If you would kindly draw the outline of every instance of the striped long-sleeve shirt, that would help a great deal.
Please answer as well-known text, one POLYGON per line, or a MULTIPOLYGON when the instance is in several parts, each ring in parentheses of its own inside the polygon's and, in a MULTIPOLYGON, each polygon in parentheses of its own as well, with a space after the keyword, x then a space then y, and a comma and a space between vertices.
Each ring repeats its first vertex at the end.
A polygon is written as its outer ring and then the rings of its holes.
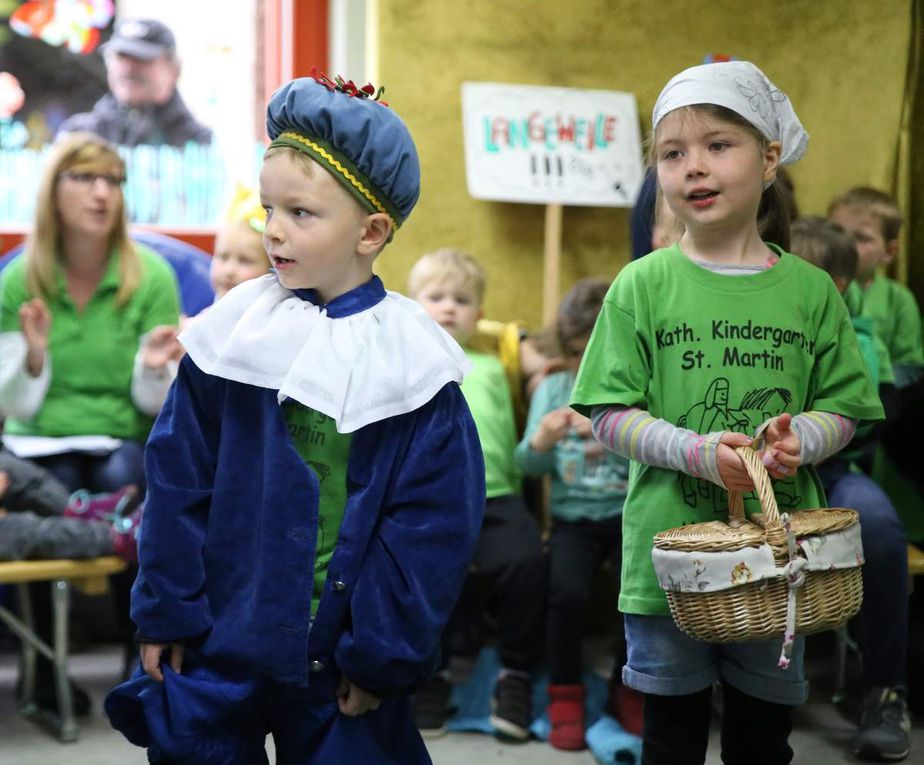
MULTIPOLYGON (((598 441, 606 448, 624 457, 650 465, 680 471, 695 477, 704 478, 724 487, 717 465, 716 454, 722 431, 700 434, 688 429, 678 427, 637 407, 595 407, 592 412, 593 432, 598 441)), ((793 416, 791 427, 800 439, 800 464, 818 464, 843 448, 852 439, 855 429, 855 422, 838 414, 816 411, 810 411, 793 416)), ((764 463, 773 467, 772 455, 765 453, 764 463)))

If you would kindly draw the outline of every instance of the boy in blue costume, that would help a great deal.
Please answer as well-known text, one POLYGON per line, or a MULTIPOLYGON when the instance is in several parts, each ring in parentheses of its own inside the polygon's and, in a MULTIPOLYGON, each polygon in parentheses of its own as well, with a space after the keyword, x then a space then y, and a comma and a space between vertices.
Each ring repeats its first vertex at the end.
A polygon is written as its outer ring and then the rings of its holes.
POLYGON ((179 337, 188 352, 147 447, 148 500, 139 545, 140 570, 133 593, 132 615, 139 628, 143 670, 108 696, 106 709, 114 726, 135 744, 148 747, 152 763, 266 763, 265 736, 272 733, 279 763, 430 763, 411 718, 408 694, 425 681, 435 666, 441 632, 454 604, 478 536, 485 502, 484 469, 477 433, 459 387, 466 364, 462 351, 413 301, 386 290, 372 271, 373 260, 412 210, 419 193, 419 165, 412 139, 402 121, 367 89, 319 76, 294 80, 275 93, 268 107, 267 128, 271 141, 260 176, 261 198, 268 215, 263 239, 275 273, 240 284, 179 337))

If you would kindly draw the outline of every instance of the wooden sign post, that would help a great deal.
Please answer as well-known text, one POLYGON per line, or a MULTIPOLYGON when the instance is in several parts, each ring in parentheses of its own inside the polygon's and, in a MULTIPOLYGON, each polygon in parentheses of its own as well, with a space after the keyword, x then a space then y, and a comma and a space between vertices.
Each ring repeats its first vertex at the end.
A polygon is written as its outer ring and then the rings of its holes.
POLYGON ((544 247, 543 280, 543 303, 542 318, 544 326, 551 326, 554 322, 560 297, 562 234, 562 226, 563 208, 561 204, 553 203, 545 206, 544 247))

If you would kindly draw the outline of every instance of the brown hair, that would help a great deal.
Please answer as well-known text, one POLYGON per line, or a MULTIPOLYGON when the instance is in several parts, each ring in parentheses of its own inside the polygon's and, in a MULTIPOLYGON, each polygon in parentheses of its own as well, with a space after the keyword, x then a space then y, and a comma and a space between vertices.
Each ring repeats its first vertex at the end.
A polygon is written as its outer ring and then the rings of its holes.
POLYGON ((556 337, 562 353, 567 350, 567 344, 574 340, 588 336, 592 331, 609 287, 606 281, 596 278, 584 278, 575 283, 561 301, 556 318, 556 337))
MULTIPOLYGON (((115 147, 94 133, 76 132, 61 138, 51 149, 39 184, 33 226, 25 245, 25 276, 27 288, 32 295, 47 298, 57 294, 55 270, 60 258, 61 234, 60 221, 55 199, 55 194, 61 172, 72 170, 79 172, 103 172, 114 171, 124 176, 125 164, 115 147)), ((140 284, 142 276, 141 262, 129 236, 123 196, 119 193, 117 203, 118 208, 108 244, 109 250, 117 252, 118 262, 119 285, 116 295, 116 303, 123 307, 140 284)))
POLYGON ((843 279, 849 282, 855 278, 858 261, 858 253, 852 237, 839 225, 821 216, 806 216, 793 222, 791 231, 792 235, 792 253, 827 272, 833 279, 843 279))
POLYGON ((903 219, 896 200, 890 195, 880 190, 870 187, 855 187, 833 199, 829 206, 828 215, 832 215, 837 208, 850 207, 858 209, 868 213, 879 221, 884 239, 888 242, 898 239, 903 219))
MULTIPOLYGON (((790 204, 794 203, 794 199, 788 199, 780 189, 778 183, 774 182, 762 194, 757 213, 757 225, 762 240, 771 242, 788 251, 790 246, 790 204)), ((730 123, 746 131, 755 138, 761 150, 766 150, 769 144, 768 140, 759 129, 745 118, 732 110, 715 104, 698 104, 678 108, 684 115, 708 117, 730 123)), ((656 145, 657 127, 648 142, 647 151, 647 163, 653 168, 657 167, 656 145)), ((662 192, 658 185, 658 201, 662 192)), ((658 205, 656 204, 656 221, 658 205)))

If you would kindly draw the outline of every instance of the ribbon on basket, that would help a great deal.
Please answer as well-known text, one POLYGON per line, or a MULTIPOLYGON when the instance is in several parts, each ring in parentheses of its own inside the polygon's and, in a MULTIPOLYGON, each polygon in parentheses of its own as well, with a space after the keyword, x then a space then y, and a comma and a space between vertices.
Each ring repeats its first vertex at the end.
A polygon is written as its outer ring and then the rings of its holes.
POLYGON ((781 654, 777 665, 784 670, 789 668, 795 637, 797 610, 797 594, 799 589, 805 581, 805 574, 804 570, 808 562, 806 558, 801 555, 791 525, 789 513, 782 513, 780 516, 786 535, 788 555, 788 563, 782 568, 781 573, 787 580, 788 588, 785 631, 781 654))

